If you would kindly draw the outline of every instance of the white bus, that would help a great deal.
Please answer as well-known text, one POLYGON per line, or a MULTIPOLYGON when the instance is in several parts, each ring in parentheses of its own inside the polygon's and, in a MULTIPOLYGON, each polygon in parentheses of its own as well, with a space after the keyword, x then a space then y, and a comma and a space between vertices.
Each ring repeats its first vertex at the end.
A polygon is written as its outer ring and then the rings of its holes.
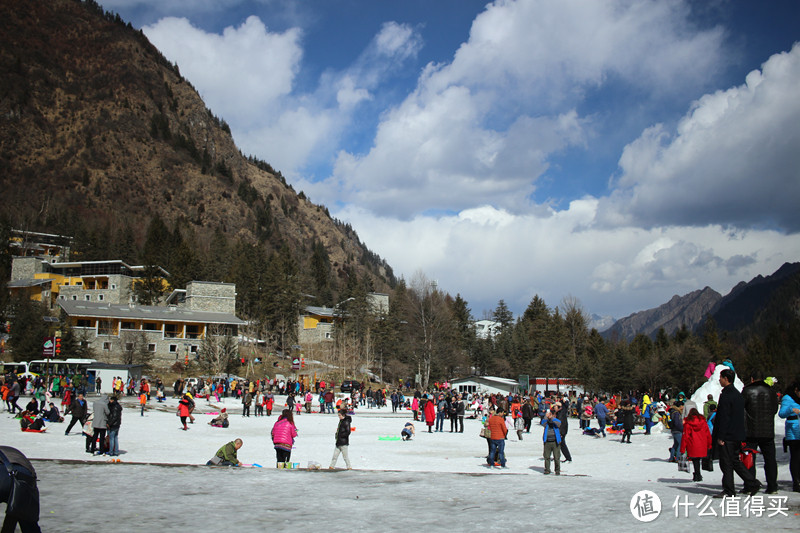
POLYGON ((29 371, 34 374, 56 376, 61 375, 68 376, 66 375, 85 374, 88 367, 97 361, 93 359, 83 359, 76 358, 61 360, 57 359, 39 360, 30 361, 28 364, 29 371))
POLYGON ((29 370, 29 362, 0 362, 0 374, 4 375, 12 372, 19 377, 24 377, 30 379, 37 376, 29 370))

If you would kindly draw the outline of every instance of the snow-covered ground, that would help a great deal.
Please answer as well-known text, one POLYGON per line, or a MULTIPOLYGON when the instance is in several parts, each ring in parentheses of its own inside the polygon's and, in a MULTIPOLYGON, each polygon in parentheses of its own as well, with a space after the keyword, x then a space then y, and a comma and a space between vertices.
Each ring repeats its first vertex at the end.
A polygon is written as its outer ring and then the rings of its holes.
MULTIPOLYGON (((486 441, 479 437, 480 422, 466 419, 464 433, 449 433, 449 420, 443 433, 427 433, 424 423, 416 423, 417 435, 411 442, 378 439, 383 436, 398 434, 411 412, 392 414, 390 409, 357 409, 349 449, 354 471, 288 471, 275 469, 275 456, 268 433, 278 416, 242 418, 241 405, 230 398, 218 404, 197 400, 196 422, 189 431, 181 431, 174 398, 161 405, 153 400, 142 418, 133 399, 125 399, 120 437, 121 465, 84 453, 84 437, 75 432, 65 437, 66 424, 49 424, 47 433, 24 433, 7 412, 0 414, 0 443, 16 447, 35 460, 41 495, 41 525, 44 532, 78 531, 117 528, 158 531, 270 530, 275 527, 309 531, 390 531, 402 530, 559 531, 574 527, 605 531, 681 531, 700 526, 704 531, 785 530, 800 530, 800 494, 791 492, 788 456, 780 447, 784 424, 776 418, 779 469, 780 499, 761 493, 763 512, 759 517, 759 501, 729 500, 723 517, 722 501, 709 498, 721 490, 719 466, 698 483, 666 461, 672 437, 655 429, 649 437, 638 427, 630 444, 621 444, 619 437, 597 438, 580 434, 577 420, 571 420, 567 439, 574 461, 562 465, 563 476, 543 475, 541 428, 536 427, 520 441, 511 434, 506 445, 507 469, 485 467, 486 441), (242 462, 261 464, 264 468, 211 468, 203 466, 221 445, 239 436, 245 442, 238 455, 242 462), (641 490, 650 490, 660 498, 662 511, 652 522, 637 521, 629 507, 641 490), (213 428, 206 424, 222 406, 231 414, 231 428, 213 428), (699 516, 714 511, 717 516, 699 516)), ((315 461, 326 470, 333 452, 337 416, 314 413, 295 417, 299 434, 291 459, 303 467, 315 461)), ((758 476, 764 482, 760 460, 758 476)))

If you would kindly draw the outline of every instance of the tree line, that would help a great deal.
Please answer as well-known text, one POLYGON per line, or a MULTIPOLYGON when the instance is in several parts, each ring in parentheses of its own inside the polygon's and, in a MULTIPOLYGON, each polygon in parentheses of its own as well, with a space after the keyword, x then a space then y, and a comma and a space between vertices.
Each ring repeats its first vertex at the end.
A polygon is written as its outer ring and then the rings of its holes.
MULTIPOLYGON (((138 301, 146 305, 160 302, 171 287, 182 288, 191 280, 221 281, 237 284, 237 314, 249 323, 241 331, 247 338, 265 341, 267 351, 291 352, 298 342, 298 318, 306 305, 338 307, 333 342, 313 355, 339 369, 343 377, 362 379, 370 372, 389 384, 416 378, 421 386, 472 374, 491 375, 515 379, 523 373, 531 377, 574 378, 593 391, 666 390, 691 392, 704 382, 703 372, 709 362, 732 358, 740 374, 757 368, 787 384, 800 373, 800 320, 795 312, 790 320, 767 307, 757 324, 734 332, 718 331, 712 317, 706 320, 701 331, 693 332, 684 327, 669 336, 662 328, 653 339, 640 334, 631 341, 604 338, 597 330, 589 328, 587 315, 577 298, 566 297, 556 306, 550 306, 537 294, 517 319, 502 299, 488 317, 499 324, 499 329, 486 339, 477 336, 469 303, 458 294, 454 298, 419 271, 411 280, 399 279, 391 290, 388 309, 373 310, 369 296, 376 284, 367 270, 362 275, 343 267, 343 276, 335 275, 324 245, 314 241, 304 255, 284 245, 277 250, 241 241, 232 242, 219 230, 203 245, 189 227, 177 222, 172 229, 156 216, 147 228, 142 246, 138 247, 132 229, 124 226, 100 242, 85 235, 75 241, 75 254, 82 260, 118 259, 146 266, 143 277, 133 286, 138 301), (165 286, 158 266, 170 272, 165 286)), ((0 318, 11 321, 13 333, 9 342, 17 358, 39 358, 44 327, 42 321, 32 318, 46 313, 33 302, 10 300, 6 289, 0 291, 0 318)), ((88 357, 86 345, 74 336, 62 318, 62 351, 65 356, 88 357)), ((124 343, 131 348, 127 362, 146 362, 146 350, 134 340, 124 343)), ((10 277, 11 254, 6 246, 0 252, 0 273, 4 284, 10 277)), ((11 225, 0 222, 0 236, 7 244, 11 225)), ((221 352, 235 360, 228 346, 221 352)))

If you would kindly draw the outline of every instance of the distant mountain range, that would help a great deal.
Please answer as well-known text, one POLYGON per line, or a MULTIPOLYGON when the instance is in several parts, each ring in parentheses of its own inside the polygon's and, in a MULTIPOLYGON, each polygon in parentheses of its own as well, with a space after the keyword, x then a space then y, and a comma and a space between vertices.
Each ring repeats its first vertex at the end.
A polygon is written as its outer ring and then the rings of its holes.
POLYGON ((588 326, 589 329, 595 329, 599 332, 603 332, 612 326, 616 321, 615 317, 609 316, 602 316, 592 313, 590 319, 588 326))
POLYGON ((740 282, 724 297, 709 287, 681 296, 675 295, 666 303, 656 308, 638 312, 618 320, 605 331, 598 329, 606 339, 616 338, 630 340, 640 333, 654 338, 661 327, 670 336, 685 324, 689 330, 697 331, 709 315, 714 318, 718 330, 735 332, 747 328, 760 329, 767 322, 781 319, 792 313, 798 314, 800 296, 800 263, 786 263, 770 276, 764 277, 760 275, 748 282, 740 282))

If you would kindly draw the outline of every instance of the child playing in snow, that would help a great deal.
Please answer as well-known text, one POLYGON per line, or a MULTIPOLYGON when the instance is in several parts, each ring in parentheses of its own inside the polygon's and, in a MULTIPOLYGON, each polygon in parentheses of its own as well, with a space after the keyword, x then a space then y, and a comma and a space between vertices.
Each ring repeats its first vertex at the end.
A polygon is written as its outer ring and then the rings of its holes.
POLYGON ((411 422, 407 422, 401 432, 401 437, 403 441, 411 440, 411 437, 415 434, 415 430, 414 426, 411 422))

